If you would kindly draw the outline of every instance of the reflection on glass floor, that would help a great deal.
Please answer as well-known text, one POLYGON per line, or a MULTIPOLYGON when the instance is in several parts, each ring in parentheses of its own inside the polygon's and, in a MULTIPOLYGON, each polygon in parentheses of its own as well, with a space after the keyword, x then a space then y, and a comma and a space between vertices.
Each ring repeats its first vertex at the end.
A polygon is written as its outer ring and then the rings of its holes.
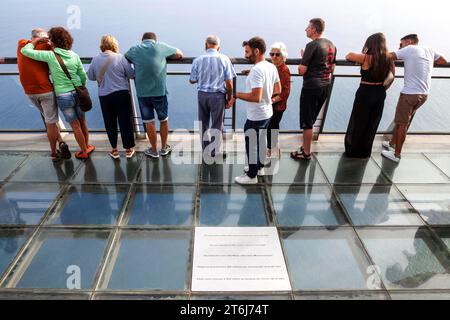
POLYGON ((37 152, 0 152, 0 299, 22 298, 31 299, 362 299, 450 299, 450 154, 405 154, 399 166, 389 163, 377 155, 367 160, 348 159, 337 153, 318 153, 310 163, 292 161, 286 154, 273 161, 269 170, 274 175, 261 177, 257 186, 244 187, 233 184, 233 178, 243 172, 243 154, 231 154, 223 164, 205 165, 194 161, 199 155, 188 155, 183 164, 174 156, 157 161, 146 158, 142 153, 132 160, 111 160, 106 153, 97 152, 91 160, 84 162, 72 160, 54 165, 46 154, 37 152), (277 227, 292 286, 293 292, 203 293, 191 292, 191 280, 194 231, 196 226, 209 227, 277 227))

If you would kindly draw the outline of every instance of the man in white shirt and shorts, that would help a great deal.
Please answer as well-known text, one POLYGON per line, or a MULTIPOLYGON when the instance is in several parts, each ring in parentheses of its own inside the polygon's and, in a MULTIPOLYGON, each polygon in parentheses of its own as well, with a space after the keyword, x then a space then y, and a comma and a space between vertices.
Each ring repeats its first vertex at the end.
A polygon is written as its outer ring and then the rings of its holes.
POLYGON ((391 54, 394 60, 400 60, 404 61, 404 80, 405 84, 400 96, 397 107, 395 117, 395 126, 392 140, 383 142, 383 147, 387 149, 382 152, 382 156, 397 163, 400 161, 402 148, 406 138, 407 131, 416 112, 427 100, 430 90, 432 73, 434 64, 446 64, 447 62, 444 57, 432 49, 420 46, 417 34, 410 34, 401 39, 400 50, 391 54))

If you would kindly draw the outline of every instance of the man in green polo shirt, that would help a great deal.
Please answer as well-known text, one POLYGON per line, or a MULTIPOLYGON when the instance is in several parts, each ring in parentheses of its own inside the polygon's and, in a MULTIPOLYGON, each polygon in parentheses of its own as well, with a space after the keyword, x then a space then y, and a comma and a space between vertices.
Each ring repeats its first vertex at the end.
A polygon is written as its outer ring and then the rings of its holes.
POLYGON ((167 72, 167 58, 174 59, 180 59, 184 56, 180 50, 163 42, 157 41, 157 37, 155 33, 150 32, 143 34, 142 43, 131 48, 124 56, 134 65, 136 75, 135 80, 137 94, 142 118, 151 146, 143 152, 153 158, 159 158, 160 154, 163 156, 169 155, 172 150, 167 143, 169 129, 168 118, 168 107, 166 82, 167 72), (160 122, 160 131, 162 148, 158 154, 157 148, 157 137, 155 121, 155 111, 160 122))

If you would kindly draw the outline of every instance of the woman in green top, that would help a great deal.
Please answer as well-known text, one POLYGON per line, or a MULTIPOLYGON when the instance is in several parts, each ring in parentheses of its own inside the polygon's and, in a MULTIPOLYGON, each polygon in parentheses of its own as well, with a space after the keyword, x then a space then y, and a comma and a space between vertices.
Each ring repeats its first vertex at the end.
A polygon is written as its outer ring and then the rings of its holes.
POLYGON ((85 115, 78 105, 78 100, 75 87, 85 85, 87 78, 86 74, 79 56, 71 50, 73 42, 73 39, 69 32, 62 27, 56 27, 49 30, 48 36, 55 51, 43 51, 34 49, 37 42, 42 39, 38 38, 31 43, 22 48, 21 53, 26 56, 32 59, 48 63, 55 90, 57 104, 65 119, 72 127, 75 138, 81 149, 74 155, 79 159, 88 159, 90 154, 96 149, 89 145, 89 135, 85 115), (71 81, 64 72, 59 63, 55 54, 58 54, 62 59, 72 79, 71 81))

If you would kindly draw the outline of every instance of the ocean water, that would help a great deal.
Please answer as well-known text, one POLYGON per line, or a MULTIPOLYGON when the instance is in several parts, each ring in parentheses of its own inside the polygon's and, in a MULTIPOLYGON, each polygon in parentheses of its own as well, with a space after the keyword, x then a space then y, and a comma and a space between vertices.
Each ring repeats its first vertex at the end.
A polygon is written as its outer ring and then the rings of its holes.
MULTIPOLYGON (((115 0, 88 1, 58 0, 29 1, 21 0, 2 0, 0 15, 0 57, 15 57, 18 38, 29 38, 30 30, 37 26, 45 28, 60 25, 69 28, 75 39, 74 49, 80 56, 89 57, 98 53, 98 41, 103 34, 110 33, 118 38, 122 53, 139 41, 144 31, 155 31, 161 40, 180 48, 186 56, 199 56, 203 51, 204 38, 209 34, 218 34, 222 40, 221 51, 230 56, 243 57, 241 42, 255 35, 263 36, 269 45, 276 41, 286 42, 290 58, 298 58, 300 50, 308 43, 304 30, 310 18, 322 16, 327 22, 326 36, 338 46, 338 58, 342 59, 349 51, 360 51, 366 38, 372 33, 381 31, 386 34, 390 49, 396 49, 400 38, 409 33, 419 33, 422 44, 435 48, 445 56, 450 58, 450 42, 442 40, 450 37, 450 24, 439 23, 445 20, 450 7, 449 2, 440 0, 397 2, 382 0, 369 4, 351 0, 336 1, 320 0, 310 3, 294 0, 280 1, 231 0, 223 1, 199 0, 184 1, 178 0, 131 0, 126 2, 115 0)), ((29 129, 42 129, 42 124, 38 114, 24 95, 16 76, 0 76, 0 93, 2 97, 0 104, 0 130, 29 129)), ((429 102, 418 112, 411 130, 422 132, 450 132, 450 80, 434 80, 429 102)), ((197 114, 196 89, 188 83, 188 76, 170 76, 168 80, 171 128, 193 129, 197 114)), ((358 79, 337 78, 324 131, 335 132, 345 132, 358 84, 358 79)), ((282 129, 298 130, 299 98, 302 80, 293 76, 292 91, 288 107, 282 122, 282 129)), ((399 78, 388 94, 380 130, 386 130, 391 123, 402 82, 399 78)), ((90 129, 104 129, 94 82, 89 87, 94 97, 95 107, 87 116, 90 129)), ((245 109, 238 103, 237 124, 241 128, 245 120, 245 109)), ((169 70, 189 71, 189 66, 169 66, 169 70)), ((0 71, 16 71, 16 66, 0 66, 0 71)), ((242 89, 245 78, 238 78, 238 89, 242 89)), ((450 75, 450 71, 437 70, 435 74, 450 75)), ((340 68, 337 73, 348 73, 350 68, 340 68)), ((292 72, 297 70, 293 65, 292 72)))

